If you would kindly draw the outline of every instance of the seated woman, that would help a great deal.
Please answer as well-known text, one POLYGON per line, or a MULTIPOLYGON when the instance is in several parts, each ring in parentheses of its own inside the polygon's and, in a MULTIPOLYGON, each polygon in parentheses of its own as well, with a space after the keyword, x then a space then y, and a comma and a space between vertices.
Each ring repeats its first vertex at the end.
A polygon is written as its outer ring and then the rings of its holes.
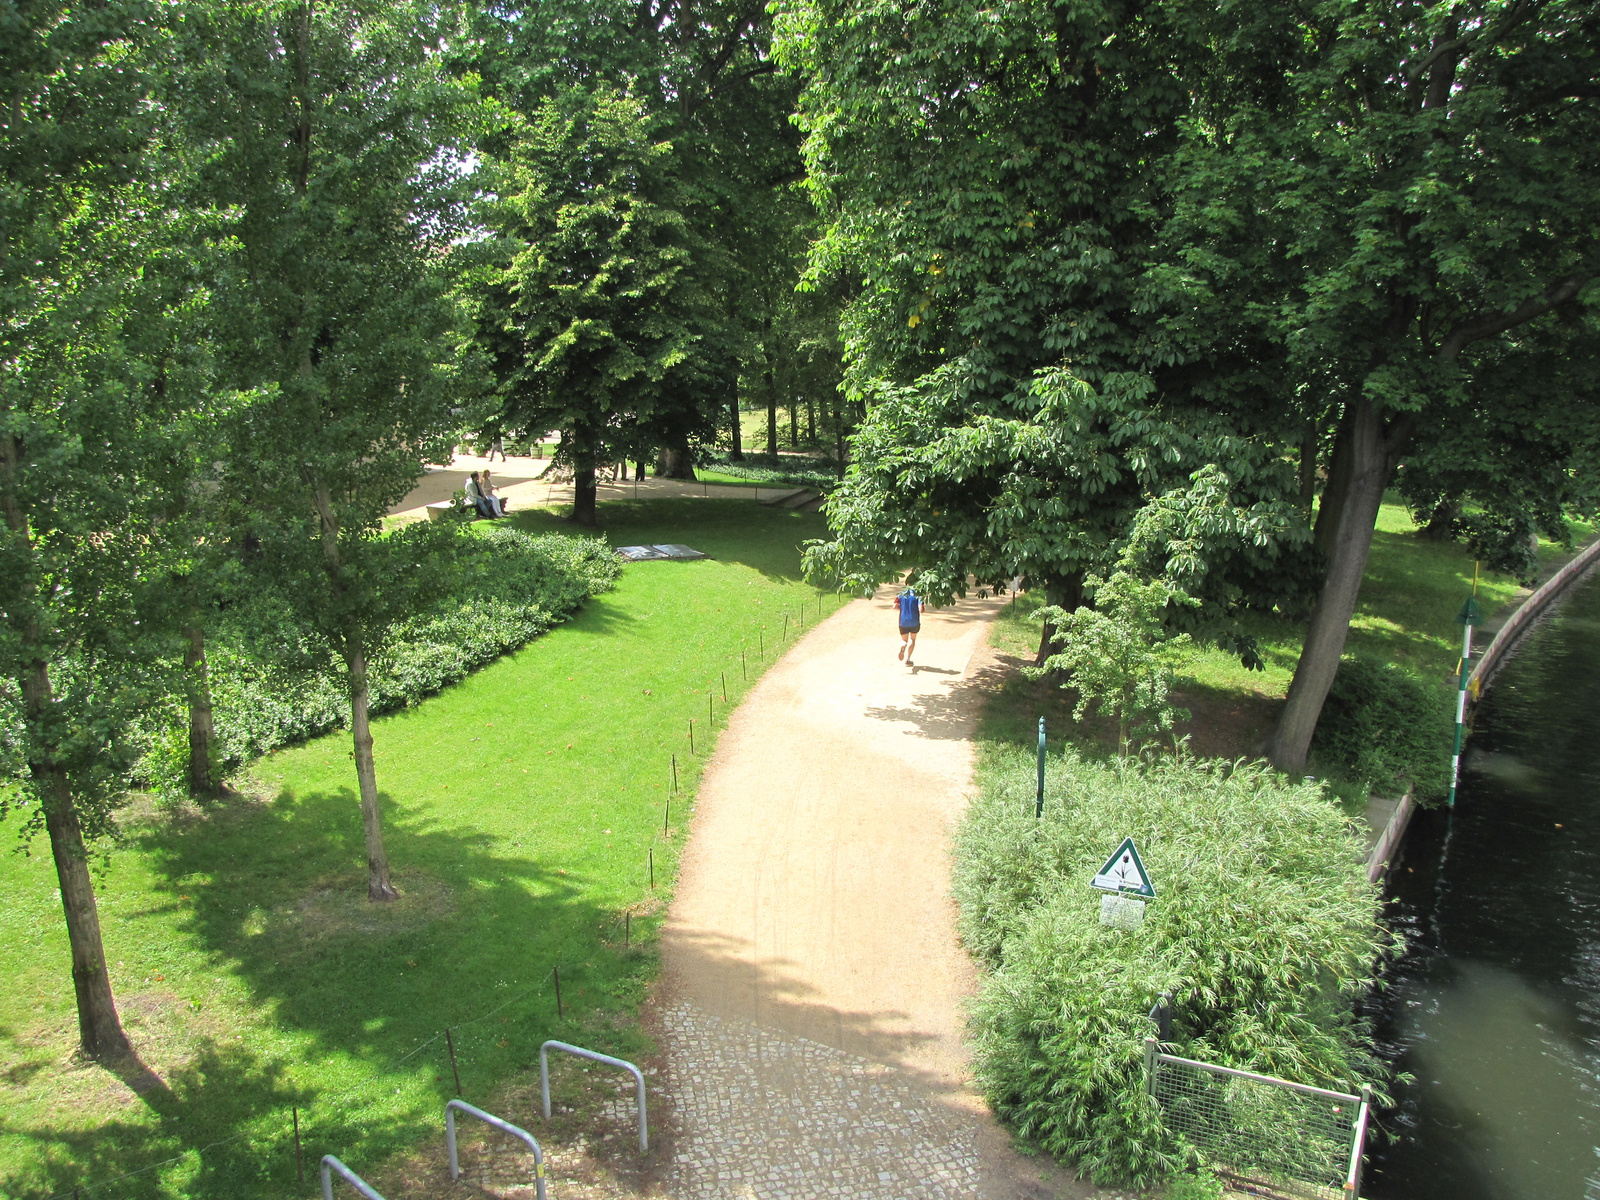
POLYGON ((494 503, 485 494, 479 481, 479 472, 473 471, 466 482, 465 489, 468 499, 473 505, 481 516, 488 518, 494 518, 500 515, 494 503))
POLYGON ((491 479, 491 472, 487 468, 482 471, 481 478, 481 486, 483 495, 496 510, 496 516, 505 517, 507 508, 505 499, 497 494, 491 479))

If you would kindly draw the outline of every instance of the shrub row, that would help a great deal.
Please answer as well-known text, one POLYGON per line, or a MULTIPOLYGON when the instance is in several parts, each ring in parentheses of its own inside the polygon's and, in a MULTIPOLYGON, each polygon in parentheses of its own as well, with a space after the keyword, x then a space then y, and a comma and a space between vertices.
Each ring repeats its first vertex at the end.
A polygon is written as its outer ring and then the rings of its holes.
MULTIPOLYGON (((470 581, 461 594, 397 628, 370 672, 370 709, 374 715, 403 708, 463 678, 469 672, 522 645, 571 615, 587 598, 613 586, 621 565, 604 541, 559 535, 535 535, 488 525, 471 540, 464 578, 470 581)), ((274 639, 251 637, 249 631, 233 629, 214 639, 208 650, 215 720, 224 768, 233 768, 271 749, 325 733, 348 723, 349 702, 339 662, 324 660, 326 669, 289 671, 264 658, 261 648, 274 639)), ((152 725, 141 774, 162 793, 182 794, 187 749, 186 712, 176 699, 152 725)), ((280 657, 293 661, 303 656, 291 652, 280 657)))
POLYGON ((1098 765, 1069 754, 1048 772, 1044 818, 1035 820, 1032 757, 1018 748, 995 752, 957 836, 955 882, 963 939, 984 973, 972 1019, 977 1075, 993 1107, 1027 1140, 1101 1181, 1144 1185, 1193 1165, 1164 1130, 1143 1076, 1142 1041, 1154 1030, 1146 1015, 1161 993, 1172 993, 1177 1054, 1319 1085, 1352 1088, 1381 1074, 1353 1002, 1371 986, 1374 964, 1391 940, 1376 922, 1377 895, 1361 867, 1362 840, 1316 786, 1291 783, 1263 766, 1169 757, 1098 765), (1127 835, 1135 839, 1158 892, 1141 927, 1122 931, 1099 923, 1100 895, 1088 886, 1096 871, 1127 835))

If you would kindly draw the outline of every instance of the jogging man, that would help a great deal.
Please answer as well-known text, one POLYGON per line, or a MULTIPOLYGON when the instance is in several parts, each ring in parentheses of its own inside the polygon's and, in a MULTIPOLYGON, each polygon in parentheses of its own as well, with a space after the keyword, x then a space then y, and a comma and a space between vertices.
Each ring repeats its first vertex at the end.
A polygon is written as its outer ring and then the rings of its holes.
POLYGON ((917 635, 920 630, 920 618, 924 605, 908 582, 907 586, 899 593, 896 602, 898 625, 902 643, 897 657, 905 662, 908 666, 913 665, 912 660, 917 635))

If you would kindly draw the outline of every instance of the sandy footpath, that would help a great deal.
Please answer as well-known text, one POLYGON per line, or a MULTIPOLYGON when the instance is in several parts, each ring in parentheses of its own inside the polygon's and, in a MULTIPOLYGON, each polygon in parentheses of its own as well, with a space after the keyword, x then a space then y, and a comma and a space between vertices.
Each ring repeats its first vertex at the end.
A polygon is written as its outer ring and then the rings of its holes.
POLYGON ((913 669, 898 662, 892 590, 855 601, 807 633, 766 675, 735 712, 701 783, 696 814, 663 939, 664 977, 658 1012, 679 1126, 674 1193, 682 1198, 835 1196, 901 1198, 1083 1196, 1097 1193, 1015 1153, 971 1086, 962 1040, 963 1004, 976 985, 971 965, 957 942, 949 866, 949 837, 969 795, 974 767, 973 732, 989 656, 985 637, 1001 601, 972 599, 925 615, 913 669))

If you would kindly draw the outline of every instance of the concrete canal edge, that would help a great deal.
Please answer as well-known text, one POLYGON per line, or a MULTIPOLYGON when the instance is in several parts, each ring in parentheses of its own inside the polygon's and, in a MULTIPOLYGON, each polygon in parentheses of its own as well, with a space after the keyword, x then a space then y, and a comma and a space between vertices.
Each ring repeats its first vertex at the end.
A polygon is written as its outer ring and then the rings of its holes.
MULTIPOLYGON (((1468 683, 1469 710, 1475 705, 1519 640, 1558 599, 1591 568, 1600 562, 1600 536, 1581 549, 1549 578, 1519 601, 1513 610, 1495 614, 1487 625, 1498 622, 1498 627, 1473 668, 1468 683)), ((1382 882, 1398 854, 1416 807, 1411 789, 1397 800, 1374 798, 1369 803, 1366 818, 1374 836, 1365 860, 1369 882, 1382 882)))
POLYGON ((1469 704, 1474 706, 1504 660, 1521 636, 1563 593, 1600 559, 1600 538, 1596 538, 1584 547, 1552 576, 1525 598, 1500 626, 1472 671, 1468 684, 1469 704))

